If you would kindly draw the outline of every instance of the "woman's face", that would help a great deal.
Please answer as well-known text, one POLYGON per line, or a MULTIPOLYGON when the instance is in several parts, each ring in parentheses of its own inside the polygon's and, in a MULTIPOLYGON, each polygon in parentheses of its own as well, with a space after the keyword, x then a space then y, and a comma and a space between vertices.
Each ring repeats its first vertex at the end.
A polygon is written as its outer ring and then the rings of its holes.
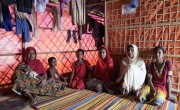
POLYGON ((57 66, 57 63, 56 59, 52 59, 50 63, 50 66, 54 67, 57 66))
POLYGON ((29 50, 28 55, 28 59, 30 60, 34 60, 36 58, 36 54, 34 50, 29 50))
POLYGON ((106 50, 103 48, 99 51, 101 52, 99 53, 101 58, 104 59, 106 58, 107 54, 106 50))
POLYGON ((134 48, 133 47, 129 47, 127 50, 127 53, 130 58, 133 58, 135 53, 134 52, 134 48))
POLYGON ((83 52, 79 51, 76 55, 78 59, 83 59, 83 55, 84 57, 83 52))
POLYGON ((163 50, 159 49, 154 53, 154 56, 157 61, 158 60, 162 60, 164 56, 163 50))

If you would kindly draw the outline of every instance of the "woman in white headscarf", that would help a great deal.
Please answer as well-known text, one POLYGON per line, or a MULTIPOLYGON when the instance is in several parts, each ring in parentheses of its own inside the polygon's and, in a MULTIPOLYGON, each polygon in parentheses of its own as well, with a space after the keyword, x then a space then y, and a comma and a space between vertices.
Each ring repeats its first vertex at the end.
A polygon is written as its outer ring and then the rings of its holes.
POLYGON ((127 48, 127 57, 123 58, 121 62, 120 73, 118 79, 116 81, 117 83, 121 83, 122 85, 123 91, 126 93, 128 93, 132 91, 133 92, 135 92, 143 86, 145 80, 146 74, 146 69, 144 61, 142 58, 140 58, 138 54, 139 54, 138 49, 136 45, 128 45, 127 48))

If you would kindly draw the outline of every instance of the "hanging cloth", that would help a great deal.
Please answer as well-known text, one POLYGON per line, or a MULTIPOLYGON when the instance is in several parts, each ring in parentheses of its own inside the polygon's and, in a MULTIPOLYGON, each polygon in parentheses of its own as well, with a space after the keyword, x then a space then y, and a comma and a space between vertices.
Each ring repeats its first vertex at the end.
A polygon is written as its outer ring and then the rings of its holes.
POLYGON ((46 3, 47 4, 49 0, 34 0, 35 11, 38 12, 45 12, 46 7, 46 3))
POLYGON ((16 0, 17 7, 17 11, 21 12, 25 12, 31 14, 32 10, 32 4, 34 0, 16 0))
POLYGON ((2 7, 1 1, 0 3, 0 22, 4 21, 3 20, 2 7))
POLYGON ((70 6, 71 4, 71 9, 72 23, 74 25, 81 25, 86 24, 86 1, 84 0, 73 0, 69 3, 71 3, 70 6))
POLYGON ((59 7, 54 7, 52 8, 53 16, 54 16, 53 19, 53 28, 54 32, 56 32, 60 29, 61 25, 61 23, 60 12, 59 7))

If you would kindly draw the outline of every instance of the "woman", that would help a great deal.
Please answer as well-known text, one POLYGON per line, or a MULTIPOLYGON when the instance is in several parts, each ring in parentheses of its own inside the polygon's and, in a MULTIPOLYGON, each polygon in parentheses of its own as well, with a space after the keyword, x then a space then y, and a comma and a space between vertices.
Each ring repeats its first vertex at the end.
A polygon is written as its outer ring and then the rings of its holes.
POLYGON ((142 58, 139 57, 138 53, 138 49, 136 45, 128 45, 127 48, 127 57, 123 58, 121 62, 120 73, 118 79, 116 81, 117 83, 121 83, 122 85, 123 90, 123 94, 127 94, 131 92, 135 92, 143 86, 145 79, 146 73, 146 69, 145 64, 142 58))
POLYGON ((110 56, 110 54, 106 46, 104 46, 104 45, 100 47, 99 50, 98 54, 99 58, 95 68, 94 77, 95 78, 91 79, 88 81, 86 87, 87 85, 87 89, 92 89, 90 90, 94 89, 94 91, 98 92, 102 92, 103 88, 103 85, 104 83, 112 81, 112 71, 114 64, 113 65, 113 60, 110 56))
POLYGON ((36 59, 36 52, 35 48, 31 47, 28 47, 25 51, 25 60, 16 67, 15 72, 16 79, 15 80, 13 88, 13 91, 21 95, 24 93, 30 98, 31 102, 30 104, 36 103, 35 102, 36 98, 35 95, 46 95, 55 96, 59 89, 61 89, 61 85, 57 84, 59 83, 46 82, 47 76, 47 75, 43 66, 40 60, 36 59), (29 64, 33 72, 34 71, 39 75, 35 77, 37 78, 32 77, 30 74, 26 74, 26 72, 24 70, 24 64, 29 64))
POLYGON ((148 71, 148 85, 143 88, 140 93, 140 102, 143 103, 148 100, 145 99, 149 99, 148 102, 149 103, 159 106, 164 102, 166 98, 174 102, 176 101, 174 97, 171 93, 171 79, 173 68, 172 62, 164 59, 164 48, 160 46, 156 46, 153 51, 153 56, 154 54, 155 61, 151 63, 149 68, 148 71))

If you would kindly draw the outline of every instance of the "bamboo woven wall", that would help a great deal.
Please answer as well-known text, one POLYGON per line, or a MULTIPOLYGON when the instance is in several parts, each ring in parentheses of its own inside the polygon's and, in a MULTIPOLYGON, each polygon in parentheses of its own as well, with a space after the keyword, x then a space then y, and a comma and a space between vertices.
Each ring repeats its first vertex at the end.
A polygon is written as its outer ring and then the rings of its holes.
MULTIPOLYGON (((80 47, 79 42, 76 45, 73 41, 73 39, 71 36, 70 43, 66 43, 67 35, 67 29, 74 30, 78 31, 78 30, 77 26, 72 25, 71 20, 71 16, 69 15, 69 11, 70 10, 66 9, 62 18, 62 26, 60 30, 56 32, 55 33, 52 29, 52 24, 53 16, 49 7, 46 11, 45 13, 39 13, 38 18, 38 24, 40 28, 39 31, 40 34, 38 39, 31 37, 31 42, 29 43, 25 43, 25 47, 32 46, 36 48, 38 55, 36 57, 42 61, 45 68, 48 68, 48 58, 53 56, 56 57, 58 66, 57 67, 58 71, 63 74, 63 73, 70 72, 71 70, 71 65, 76 59, 75 51, 80 47)), ((6 32, 4 28, 0 28, 0 89, 4 88, 8 88, 7 84, 11 83, 10 79, 16 66, 22 61, 22 41, 20 37, 19 37, 15 34, 16 28, 14 26, 13 31, 9 32, 6 32)), ((95 65, 97 59, 97 53, 94 40, 91 35, 92 34, 83 34, 82 37, 82 49, 86 50, 85 53, 85 59, 86 59, 92 64, 90 65, 95 65)), ((15 26, 15 24, 13 7, 12 6, 10 7, 11 13, 13 17, 13 22, 15 26)))
POLYGON ((107 43, 110 50, 114 59, 116 68, 115 72, 117 74, 119 73, 120 61, 125 55, 126 46, 129 44, 136 44, 138 47, 140 52, 140 56, 144 59, 147 65, 152 61, 152 50, 156 45, 161 45, 165 48, 166 52, 168 58, 173 61, 174 68, 173 77, 173 88, 180 92, 180 0, 139 0, 139 5, 136 9, 136 13, 121 15, 121 8, 123 4, 127 4, 131 3, 131 0, 123 1, 125 0, 106 0, 105 3, 106 13, 105 11, 106 17, 106 39, 107 43))

